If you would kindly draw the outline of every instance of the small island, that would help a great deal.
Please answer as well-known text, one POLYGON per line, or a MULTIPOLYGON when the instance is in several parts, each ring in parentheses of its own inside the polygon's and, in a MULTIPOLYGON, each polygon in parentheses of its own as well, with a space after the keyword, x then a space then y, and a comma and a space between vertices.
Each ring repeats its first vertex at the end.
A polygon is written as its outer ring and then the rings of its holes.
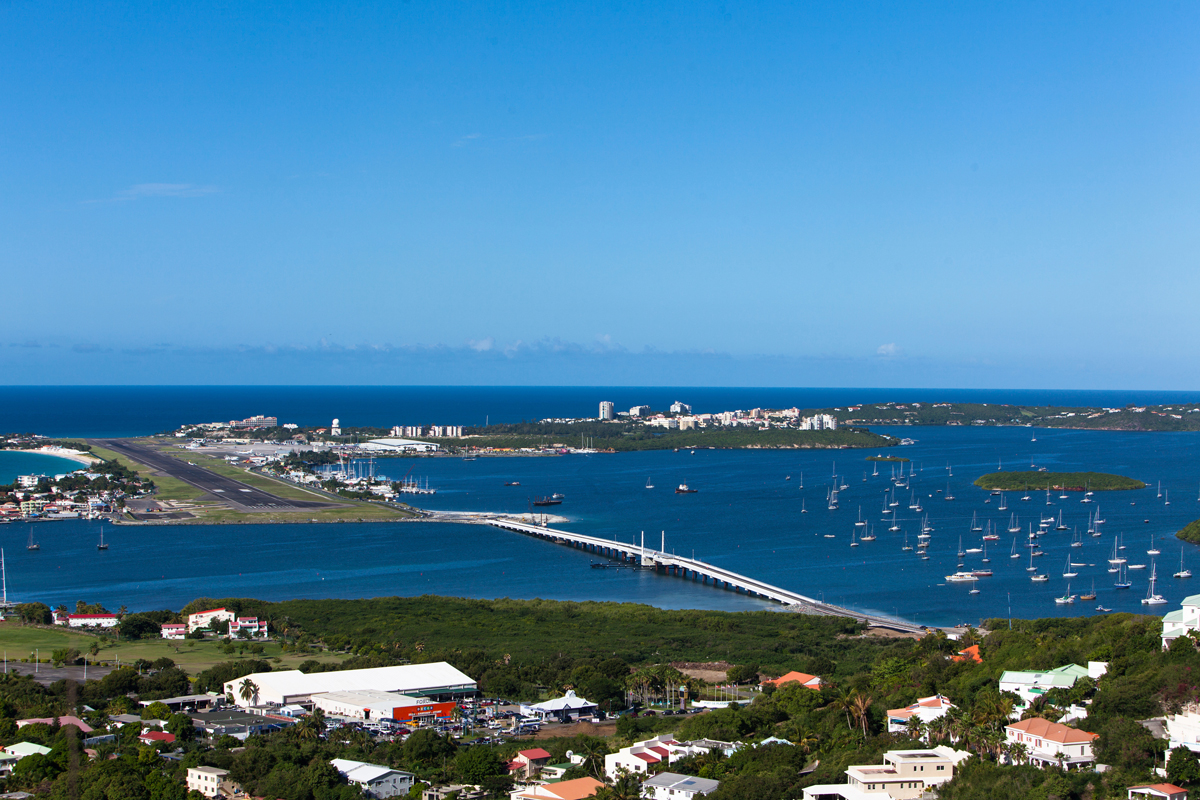
POLYGON ((984 475, 975 480, 975 485, 982 489, 1009 491, 1048 489, 1062 491, 1114 491, 1143 489, 1147 485, 1139 480, 1112 474, 1093 472, 1056 472, 1023 471, 1019 472, 995 472, 984 475))
POLYGON ((885 462, 910 462, 909 458, 897 456, 891 456, 875 455, 866 457, 866 461, 885 462))
POLYGON ((1200 520, 1195 520, 1176 533, 1176 537, 1184 541, 1192 543, 1200 544, 1200 520))

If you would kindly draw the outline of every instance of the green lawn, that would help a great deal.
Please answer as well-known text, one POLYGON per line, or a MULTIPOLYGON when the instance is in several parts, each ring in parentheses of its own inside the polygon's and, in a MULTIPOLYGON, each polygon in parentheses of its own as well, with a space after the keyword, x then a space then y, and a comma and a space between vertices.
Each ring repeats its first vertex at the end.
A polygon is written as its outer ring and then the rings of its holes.
POLYGON ((153 480, 157 489, 155 497, 161 500, 195 500, 202 496, 203 492, 175 478, 155 473, 150 467, 133 461, 124 455, 115 452, 102 447, 93 446, 91 452, 96 455, 107 460, 118 460, 140 475, 153 480))
MULTIPOLYGON (((304 661, 312 659, 323 662, 338 662, 345 656, 326 654, 285 654, 278 643, 266 642, 264 655, 229 655, 220 651, 220 644, 214 640, 197 641, 152 639, 129 642, 110 642, 102 647, 96 658, 102 662, 131 662, 140 658, 151 661, 166 656, 192 675, 221 662, 250 658, 281 659, 272 667, 276 669, 293 669, 304 661)), ((28 659, 38 649, 42 658, 47 660, 53 650, 71 646, 85 652, 99 640, 99 636, 60 628, 26 626, 13 622, 0 623, 0 645, 10 660, 28 659)))

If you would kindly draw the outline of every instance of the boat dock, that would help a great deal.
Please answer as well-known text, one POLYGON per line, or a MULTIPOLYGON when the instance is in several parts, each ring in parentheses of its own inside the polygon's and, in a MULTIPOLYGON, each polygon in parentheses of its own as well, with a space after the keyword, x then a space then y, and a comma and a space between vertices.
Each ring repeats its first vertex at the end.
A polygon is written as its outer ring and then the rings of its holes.
POLYGON ((501 529, 532 536, 597 554, 616 561, 629 563, 664 574, 712 584, 716 587, 778 602, 797 612, 851 618, 872 626, 921 635, 928 632, 928 628, 893 618, 863 613, 821 602, 813 598, 785 589, 697 560, 638 545, 584 535, 498 516, 472 518, 476 524, 487 524, 501 529))

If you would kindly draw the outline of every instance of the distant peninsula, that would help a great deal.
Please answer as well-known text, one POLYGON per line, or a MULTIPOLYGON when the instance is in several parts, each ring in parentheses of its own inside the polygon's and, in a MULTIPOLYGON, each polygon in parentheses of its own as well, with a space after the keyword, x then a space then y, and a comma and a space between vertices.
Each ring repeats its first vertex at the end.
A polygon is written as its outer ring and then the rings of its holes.
POLYGON ((1146 484, 1139 480, 1117 475, 1095 472, 1056 472, 1022 471, 1020 472, 996 472, 983 475, 974 481, 975 486, 987 490, 1016 491, 1046 489, 1064 491, 1106 491, 1133 490, 1145 488, 1146 484))
POLYGON ((1184 541, 1196 544, 1200 544, 1200 519, 1190 523, 1176 533, 1176 537, 1184 541))

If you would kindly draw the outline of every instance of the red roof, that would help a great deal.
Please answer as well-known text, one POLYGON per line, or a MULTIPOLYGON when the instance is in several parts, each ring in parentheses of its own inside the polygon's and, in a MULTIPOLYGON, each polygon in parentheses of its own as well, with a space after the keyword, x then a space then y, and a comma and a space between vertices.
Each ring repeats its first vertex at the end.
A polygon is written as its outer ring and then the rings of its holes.
POLYGON ((518 755, 524 757, 529 760, 548 759, 552 757, 549 752, 541 748, 534 748, 534 749, 519 751, 518 755))
POLYGON ((1030 718, 1006 726, 1008 729, 1018 731, 1028 735, 1064 744, 1077 743, 1088 743, 1098 738, 1098 734, 1087 732, 1041 718, 1030 718))
POLYGON ((979 645, 974 645, 958 652, 958 654, 952 657, 952 661, 973 661, 976 663, 982 663, 982 659, 979 653, 979 645))
POLYGON ((173 743, 176 737, 172 734, 160 731, 148 731, 139 736, 140 740, 162 741, 168 743, 173 743))
POLYGON ((1161 783, 1163 784, 1144 785, 1130 786, 1129 790, 1149 789, 1169 795, 1187 793, 1186 789, 1170 784, 1161 783))
POLYGON ((650 753, 644 752, 633 753, 637 757, 649 763, 656 763, 662 760, 650 753))
POLYGON ((68 619, 114 619, 118 616, 115 614, 69 614, 68 619))
POLYGON ((228 610, 223 607, 221 608, 211 609, 199 612, 198 611, 188 616, 193 616, 223 611, 228 610))
POLYGON ((669 756, 669 752, 666 748, 657 746, 652 746, 647 749, 654 751, 662 756, 669 756))
POLYGON ((795 671, 792 671, 778 678, 764 681, 760 685, 773 684, 777 687, 785 683, 794 682, 798 682, 809 688, 819 688, 821 680, 818 676, 811 675, 795 671))

